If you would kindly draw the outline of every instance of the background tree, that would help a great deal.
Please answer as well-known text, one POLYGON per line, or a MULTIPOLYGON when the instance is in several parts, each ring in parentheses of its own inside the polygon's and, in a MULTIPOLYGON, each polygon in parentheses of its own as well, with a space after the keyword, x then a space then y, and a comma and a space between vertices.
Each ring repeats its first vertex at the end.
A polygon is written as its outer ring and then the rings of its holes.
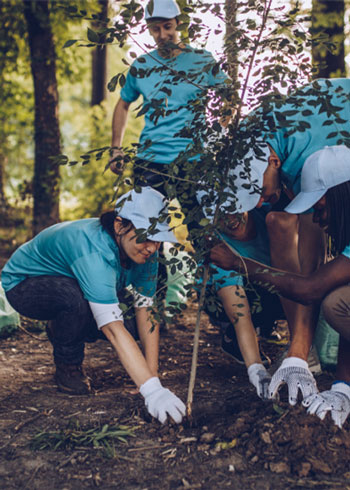
POLYGON ((313 0, 312 5, 312 21, 311 32, 313 36, 312 53, 312 60, 315 71, 315 78, 333 78, 346 76, 345 61, 345 35, 344 31, 345 25, 344 17, 345 13, 345 4, 344 0, 313 0))
MULTIPOLYGON (((101 104, 102 101, 106 99, 107 95, 107 44, 102 44, 94 48, 92 52, 92 89, 91 104, 92 106, 101 104)), ((94 31, 107 27, 108 11, 108 0, 98 0, 100 7, 100 12, 99 14, 100 20, 94 20, 92 23, 92 28, 94 31)), ((101 43, 105 43, 106 35, 101 35, 101 43)))
POLYGON ((58 114, 58 93, 56 75, 56 55, 50 21, 49 3, 45 0, 38 2, 24 0, 24 14, 26 19, 28 31, 28 41, 30 49, 32 74, 34 85, 35 109, 35 130, 34 134, 35 144, 35 157, 33 187, 34 208, 33 213, 33 234, 37 233, 44 228, 53 224, 59 220, 59 164, 50 157, 60 154, 60 134, 58 114))

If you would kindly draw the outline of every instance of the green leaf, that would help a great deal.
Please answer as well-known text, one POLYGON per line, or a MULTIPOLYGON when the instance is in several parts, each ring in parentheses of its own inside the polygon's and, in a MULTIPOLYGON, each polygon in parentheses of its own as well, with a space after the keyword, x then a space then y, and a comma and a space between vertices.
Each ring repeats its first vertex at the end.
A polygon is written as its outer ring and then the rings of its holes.
POLYGON ((327 135, 327 139, 333 138, 337 136, 338 134, 338 132, 333 132, 327 135))
POLYGON ((78 40, 70 40, 66 41, 66 42, 63 47, 63 49, 67 48, 75 44, 78 40))
POLYGON ((115 91, 116 87, 117 86, 120 75, 121 74, 118 74, 112 78, 109 82, 107 86, 109 91, 111 92, 115 91))
POLYGON ((121 74, 120 76, 119 83, 122 88, 125 85, 126 79, 124 74, 121 74))
POLYGON ((92 29, 88 28, 87 31, 87 37, 89 41, 95 43, 99 43, 99 38, 98 34, 94 31, 92 29))
POLYGON ((210 220, 206 218, 202 218, 199 223, 199 225, 203 227, 209 224, 210 222, 210 220))

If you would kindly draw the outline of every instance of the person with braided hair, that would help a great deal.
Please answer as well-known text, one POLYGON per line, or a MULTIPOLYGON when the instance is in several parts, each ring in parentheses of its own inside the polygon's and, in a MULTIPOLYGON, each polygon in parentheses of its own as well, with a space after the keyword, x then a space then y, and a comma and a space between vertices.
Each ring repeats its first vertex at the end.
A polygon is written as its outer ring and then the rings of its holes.
MULTIPOLYGON (((297 402, 299 389, 303 396, 303 404, 310 414, 314 414, 323 420, 329 412, 336 426, 342 427, 350 412, 350 223, 350 149, 343 145, 337 145, 324 148, 310 155, 306 160, 301 173, 301 190, 284 210, 289 213, 302 213, 313 207, 313 221, 329 235, 334 258, 315 271, 307 275, 295 274, 282 270, 269 267, 253 260, 236 255, 223 242, 211 249, 211 259, 214 264, 226 270, 245 271, 251 281, 257 282, 267 289, 273 287, 278 294, 300 304, 320 306, 327 323, 340 334, 336 379, 330 389, 319 393, 316 383, 305 360, 299 357, 291 356, 285 359, 273 377, 269 389, 269 398, 276 398, 279 387, 284 383, 288 382, 289 402, 294 406, 297 402)), ((312 331, 307 330, 297 338, 299 348, 308 352, 312 341, 312 331)))

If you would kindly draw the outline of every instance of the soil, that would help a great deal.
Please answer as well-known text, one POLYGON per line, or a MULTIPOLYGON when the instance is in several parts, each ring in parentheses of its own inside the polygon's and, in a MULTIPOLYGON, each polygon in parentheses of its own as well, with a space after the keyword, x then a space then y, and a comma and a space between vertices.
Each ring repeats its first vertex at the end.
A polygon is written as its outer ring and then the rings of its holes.
MULTIPOLYGON (((341 488, 350 490, 350 421, 345 422, 343 430, 338 429, 328 418, 324 421, 308 415, 300 405, 293 408, 282 398, 278 405, 260 400, 248 381, 245 367, 238 364, 220 350, 220 335, 203 314, 199 359, 192 418, 179 425, 162 425, 147 415, 141 395, 132 394, 132 385, 108 343, 101 341, 86 346, 85 369, 92 380, 94 395, 75 397, 57 392, 54 382, 51 348, 44 332, 33 332, 33 324, 23 321, 28 334, 21 330, 9 338, 0 340, 0 489, 52 489, 69 490, 87 488, 144 490, 149 489, 292 489, 309 488, 322 490, 341 488), (106 424, 110 427, 118 424, 132 428, 136 437, 126 437, 126 443, 115 441, 115 455, 108 458, 101 447, 69 446, 57 451, 52 449, 32 450, 31 444, 35 435, 52 431, 70 431, 73 426, 85 431, 100 430, 106 424)), ((186 401, 192 350, 193 326, 195 322, 196 305, 192 305, 162 334, 160 362, 162 383, 186 401)), ((281 355, 286 345, 261 341, 262 350, 274 361, 281 355)), ((318 378, 319 389, 329 388, 333 374, 324 372, 318 378)))

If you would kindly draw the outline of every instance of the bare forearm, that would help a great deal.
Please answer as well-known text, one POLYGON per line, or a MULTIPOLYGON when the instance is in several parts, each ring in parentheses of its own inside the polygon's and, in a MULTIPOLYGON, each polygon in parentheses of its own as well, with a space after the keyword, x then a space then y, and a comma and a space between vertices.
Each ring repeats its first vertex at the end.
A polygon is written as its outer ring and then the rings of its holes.
POLYGON ((144 352, 146 361, 149 368, 153 376, 158 376, 158 369, 159 347, 159 329, 158 325, 153 326, 149 318, 149 313, 146 308, 136 308, 136 314, 137 326, 140 339, 144 352))
POLYGON ((246 365, 248 367, 252 364, 261 362, 256 334, 251 317, 249 304, 245 292, 243 288, 239 286, 227 286, 222 288, 218 291, 218 295, 222 302, 226 314, 234 326, 240 350, 246 365))
POLYGON ((112 146, 121 147, 127 123, 128 114, 129 106, 130 105, 121 99, 119 99, 114 111, 112 122, 112 146))
POLYGON ((345 337, 340 337, 338 357, 337 374, 337 379, 343 381, 350 382, 350 341, 343 338, 345 337))
POLYGON ((145 359, 136 342, 124 326, 122 322, 118 321, 116 322, 112 322, 102 327, 102 330, 115 349, 122 364, 129 375, 134 382, 139 387, 146 381, 153 376, 153 375, 145 359))
POLYGON ((309 282, 308 277, 286 272, 263 265, 250 259, 242 259, 242 261, 238 272, 244 273, 248 273, 249 280, 254 283, 260 285, 265 289, 302 304, 310 304, 316 300, 317 300, 317 291, 311 291, 308 286, 309 282))

